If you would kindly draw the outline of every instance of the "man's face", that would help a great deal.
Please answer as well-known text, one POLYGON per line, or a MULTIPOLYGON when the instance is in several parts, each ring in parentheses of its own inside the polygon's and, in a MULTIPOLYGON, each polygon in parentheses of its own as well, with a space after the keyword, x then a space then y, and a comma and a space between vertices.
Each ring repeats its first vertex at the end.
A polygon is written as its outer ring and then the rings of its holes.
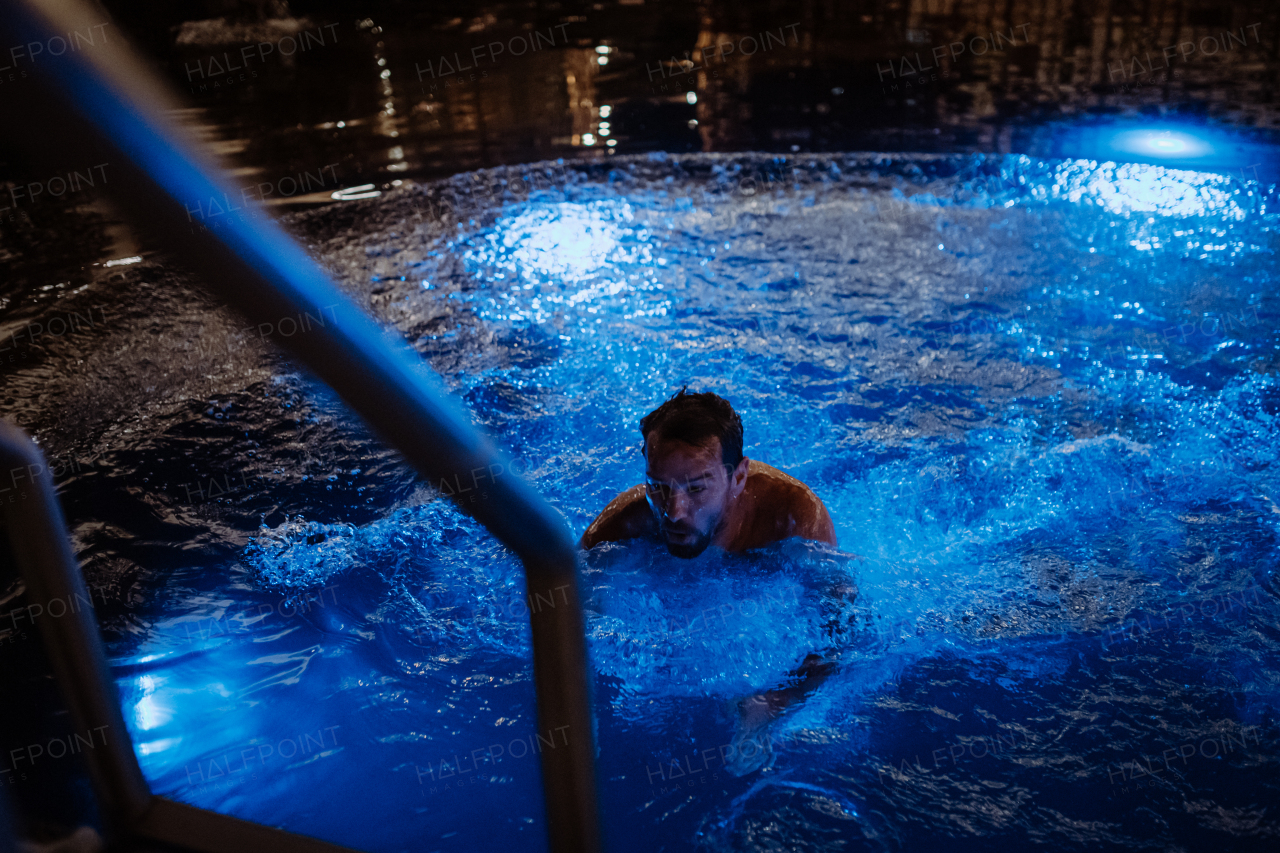
POLYGON ((696 557, 709 546, 730 503, 740 493, 745 482, 746 459, 732 475, 722 462, 719 438, 713 438, 705 446, 694 446, 678 441, 669 441, 653 436, 646 453, 647 500, 658 522, 659 536, 673 555, 685 558, 696 557))

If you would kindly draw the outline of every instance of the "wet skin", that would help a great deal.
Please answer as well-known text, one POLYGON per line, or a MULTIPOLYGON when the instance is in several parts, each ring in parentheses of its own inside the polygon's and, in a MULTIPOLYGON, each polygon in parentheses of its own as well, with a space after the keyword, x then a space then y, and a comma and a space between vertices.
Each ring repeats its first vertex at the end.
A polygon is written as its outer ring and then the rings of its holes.
POLYGON ((711 545, 733 552, 750 549, 793 536, 797 536, 836 545, 834 526, 825 505, 805 484, 762 462, 745 458, 732 470, 722 462, 719 438, 712 438, 706 445, 698 446, 654 437, 646 455, 646 482, 629 489, 610 502, 583 534, 581 546, 588 549, 601 542, 643 537, 660 539, 674 556, 695 557, 711 545))

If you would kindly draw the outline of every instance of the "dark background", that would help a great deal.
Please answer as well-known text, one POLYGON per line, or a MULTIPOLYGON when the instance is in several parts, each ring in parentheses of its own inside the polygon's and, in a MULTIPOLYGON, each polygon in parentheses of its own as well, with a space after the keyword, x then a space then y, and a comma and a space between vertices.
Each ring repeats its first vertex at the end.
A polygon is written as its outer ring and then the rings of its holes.
MULTIPOLYGON (((197 3, 107 1, 113 28, 131 38, 191 105, 185 116, 238 168, 246 183, 325 173, 325 187, 304 179, 303 187, 324 192, 276 191, 270 203, 326 202, 334 186, 446 175, 469 169, 559 157, 603 157, 610 150, 599 136, 600 106, 610 106, 609 131, 616 152, 756 150, 789 153, 842 150, 1015 152, 1039 156, 1091 156, 1080 129, 1115 122, 1170 122, 1227 129, 1239 144, 1273 142, 1280 125, 1277 103, 1280 4, 1264 0, 1231 4, 1206 0, 905 0, 805 0, 782 2, 550 2, 496 3, 291 0, 209 0, 197 3), (306 32, 313 34, 309 49, 236 60, 242 48, 306 32), (535 31, 555 42, 521 56, 486 54, 485 45, 531 37, 535 31), (442 57, 467 59, 476 46, 482 53, 473 70, 432 76, 442 57), (768 31, 773 39, 750 56, 752 41, 768 31), (726 57, 711 46, 736 45, 726 57), (595 145, 584 145, 582 133, 595 133, 595 145)), ((7 158, 0 177, 25 180, 21 163, 7 158)), ((1257 156, 1226 164, 1250 175, 1257 156)))
MULTIPOLYGON (((197 3, 107 1, 105 34, 130 38, 189 105, 181 116, 221 155, 239 182, 279 209, 332 203, 334 190, 544 159, 596 158, 650 151, 766 151, 781 154, 844 150, 1018 153, 1041 157, 1107 158, 1098 141, 1115 126, 1176 126, 1217 133, 1216 156, 1192 165, 1270 181, 1276 179, 1277 90, 1280 86, 1280 5, 1266 0, 1230 4, 1208 0, 888 0, 688 3, 647 1, 497 3, 292 0, 209 0, 197 3), (539 50, 510 55, 537 33, 539 50), (294 36, 307 46, 284 57, 294 36), (447 74, 441 60, 470 66, 447 74), (493 58, 486 45, 505 45, 493 58)), ((0 214, 0 322, 26 320, 45 288, 86 282, 105 271, 90 265, 148 249, 94 191, 16 206, 0 214)), ((46 179, 0 146, 0 207, 11 186, 46 179)), ((0 96, 24 80, 0 79, 0 96)))
POLYGON ((313 167, 340 153, 351 176, 373 177, 388 146, 377 137, 379 106, 390 100, 409 175, 435 175, 497 164, 593 153, 570 140, 595 122, 599 105, 607 104, 619 153, 649 150, 763 151, 902 150, 1057 153, 1046 124, 1137 116, 1225 124, 1248 136, 1270 138, 1280 126, 1275 100, 1280 6, 1271 2, 1225 3, 1200 0, 922 0, 906 1, 510 3, 308 2, 107 3, 120 24, 186 89, 206 120, 228 137, 253 138, 241 155, 248 164, 313 167), (244 44, 232 28, 198 27, 195 22, 219 18, 246 25, 290 17, 317 26, 336 23, 337 44, 299 55, 292 68, 268 57, 244 86, 200 91, 183 65, 244 44), (478 80, 463 72, 433 81, 425 64, 533 30, 556 33, 556 48, 477 63, 478 80), (369 133, 319 132, 317 124, 365 119, 369 133), (749 55, 750 38, 767 30, 786 39, 749 55), (701 62, 700 47, 738 43, 734 53, 701 62), (392 95, 383 95, 375 55, 386 58, 392 95), (932 49, 964 42, 956 58, 933 59, 932 49), (610 47, 607 66, 592 65, 597 46, 610 47), (1161 50, 1175 47, 1166 69, 1161 50), (688 51, 693 70, 678 66, 688 51))

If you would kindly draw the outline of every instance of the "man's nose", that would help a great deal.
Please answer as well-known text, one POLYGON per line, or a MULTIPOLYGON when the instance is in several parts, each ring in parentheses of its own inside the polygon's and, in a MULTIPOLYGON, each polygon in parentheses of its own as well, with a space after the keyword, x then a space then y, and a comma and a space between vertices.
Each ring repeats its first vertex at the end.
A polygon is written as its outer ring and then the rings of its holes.
POLYGON ((679 521, 688 517, 690 513, 691 503, 690 497, 681 491, 675 489, 667 503, 666 510, 666 517, 671 521, 679 521))

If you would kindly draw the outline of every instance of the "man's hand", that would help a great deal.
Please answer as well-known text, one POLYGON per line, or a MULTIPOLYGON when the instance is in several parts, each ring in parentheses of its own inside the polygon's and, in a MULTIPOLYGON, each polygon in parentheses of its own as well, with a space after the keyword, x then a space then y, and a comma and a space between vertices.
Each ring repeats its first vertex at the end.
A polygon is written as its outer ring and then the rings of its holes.
POLYGON ((773 760, 772 744, 767 728, 792 705, 800 701, 815 690, 837 667, 836 662, 828 660, 817 654, 810 654, 790 675, 800 680, 794 685, 753 695, 738 702, 739 724, 732 742, 734 758, 726 763, 726 769, 735 775, 740 776, 771 764, 773 760))

